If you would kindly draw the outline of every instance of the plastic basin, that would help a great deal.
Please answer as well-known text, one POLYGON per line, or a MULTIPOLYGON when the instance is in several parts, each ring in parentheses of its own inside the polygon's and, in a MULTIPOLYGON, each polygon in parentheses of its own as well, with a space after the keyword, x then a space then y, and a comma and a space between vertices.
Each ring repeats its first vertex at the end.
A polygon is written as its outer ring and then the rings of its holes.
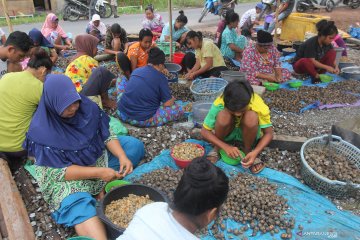
POLYGON ((262 84, 264 85, 264 86, 267 90, 271 91, 274 91, 278 89, 279 89, 280 85, 278 83, 274 83, 266 82, 262 84))
POLYGON ((112 181, 106 184, 105 189, 105 191, 106 193, 113 189, 113 188, 123 186, 121 185, 126 185, 131 184, 130 182, 123 180, 116 180, 112 181))
POLYGON ((181 71, 182 67, 181 65, 174 63, 166 63, 164 64, 166 69, 170 72, 177 72, 181 71))
POLYGON ((174 53, 173 56, 173 63, 180 64, 181 66, 182 62, 183 58, 184 58, 185 54, 181 52, 176 52, 178 53, 174 53))
MULTIPOLYGON (((192 160, 188 160, 176 159, 178 158, 174 157, 173 152, 173 148, 171 151, 171 156, 174 160, 177 166, 181 168, 185 168, 186 167, 190 164, 192 160)), ((202 149, 203 152, 202 156, 198 156, 201 157, 203 157, 205 153, 205 149, 200 144, 192 143, 194 145, 198 148, 202 149)))
POLYGON ((360 67, 358 66, 354 66, 352 67, 348 67, 344 68, 341 70, 342 74, 342 75, 345 79, 360 80, 360 67))
POLYGON ((221 157, 221 158, 226 164, 231 165, 235 165, 233 166, 240 164, 241 160, 245 157, 245 153, 244 152, 240 150, 242 156, 237 158, 232 158, 226 154, 226 152, 222 149, 221 148, 219 152, 221 157))
POLYGON ((284 48, 283 50, 282 48, 283 56, 287 56, 291 54, 296 52, 297 51, 293 48, 284 48))
POLYGON ((234 71, 228 70, 226 71, 222 71, 221 74, 221 78, 229 82, 238 81, 246 81, 246 77, 245 73, 237 71, 234 71))
POLYGON ((211 107, 213 102, 211 101, 197 101, 199 102, 194 102, 192 108, 193 116, 193 120, 195 123, 202 124, 211 107))
POLYGON ((331 82, 333 79, 333 77, 325 74, 321 74, 319 75, 321 82, 326 83, 331 82))
POLYGON ((105 210, 106 206, 112 202, 128 196, 130 194, 132 194, 140 196, 144 196, 148 195, 151 200, 155 202, 168 202, 168 199, 165 194, 158 190, 154 188, 145 185, 139 184, 130 184, 128 185, 124 185, 114 189, 105 195, 105 196, 99 203, 97 207, 97 215, 105 225, 107 234, 107 239, 115 239, 119 237, 125 230, 125 229, 119 227, 113 223, 107 218, 105 214, 105 210))
POLYGON ((288 82, 289 86, 293 88, 297 88, 303 85, 303 82, 300 80, 292 80, 288 82))

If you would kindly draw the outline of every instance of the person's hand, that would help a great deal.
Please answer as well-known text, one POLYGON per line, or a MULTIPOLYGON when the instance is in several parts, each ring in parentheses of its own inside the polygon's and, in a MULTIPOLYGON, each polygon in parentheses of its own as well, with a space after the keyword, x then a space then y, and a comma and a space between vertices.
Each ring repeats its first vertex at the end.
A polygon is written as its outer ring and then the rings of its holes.
POLYGON ((332 67, 331 66, 327 66, 325 70, 330 73, 335 73, 335 69, 332 67))
POLYGON ((130 174, 133 170, 133 165, 131 161, 125 156, 125 157, 120 158, 120 168, 119 172, 122 177, 124 177, 128 174, 130 174))
POLYGON ((113 180, 121 178, 121 174, 110 168, 100 168, 99 172, 100 171, 101 171, 100 174, 100 179, 101 179, 106 182, 109 182, 113 180))
POLYGON ((196 74, 194 73, 189 73, 185 75, 185 78, 189 80, 194 80, 196 76, 196 74))
POLYGON ((269 75, 267 79, 269 82, 277 82, 276 76, 274 75, 269 75))
POLYGON ((241 156, 241 154, 240 150, 236 147, 229 145, 228 145, 224 148, 223 149, 226 153, 226 154, 232 158, 236 158, 240 156, 241 156))
POLYGON ((335 69, 334 74, 339 74, 340 72, 340 70, 338 66, 336 66, 335 69))
POLYGON ((179 48, 181 47, 181 44, 177 42, 176 43, 176 47, 179 48))
POLYGON ((252 151, 248 153, 242 161, 242 165, 244 168, 248 168, 253 165, 254 162, 257 156, 257 153, 253 151, 252 151))

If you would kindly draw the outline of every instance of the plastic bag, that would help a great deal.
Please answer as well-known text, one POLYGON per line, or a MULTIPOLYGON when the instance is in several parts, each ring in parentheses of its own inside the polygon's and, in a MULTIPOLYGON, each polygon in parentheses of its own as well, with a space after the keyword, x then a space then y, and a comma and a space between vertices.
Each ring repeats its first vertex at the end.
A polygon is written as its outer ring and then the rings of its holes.
POLYGON ((121 122, 121 121, 116 118, 112 117, 110 117, 110 127, 116 135, 126 135, 128 134, 128 130, 121 122))
POLYGON ((358 116, 358 117, 350 119, 348 119, 344 121, 332 126, 332 134, 335 135, 340 136, 341 138, 359 148, 360 148, 360 116, 358 116))

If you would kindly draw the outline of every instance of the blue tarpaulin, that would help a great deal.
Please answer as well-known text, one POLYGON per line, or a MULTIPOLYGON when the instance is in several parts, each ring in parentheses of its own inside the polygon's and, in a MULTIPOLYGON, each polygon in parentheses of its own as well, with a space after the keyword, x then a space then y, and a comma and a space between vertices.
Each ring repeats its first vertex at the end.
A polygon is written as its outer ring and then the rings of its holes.
MULTIPOLYGON (((287 214, 288 217, 294 217, 296 221, 296 226, 292 233, 294 239, 341 239, 348 240, 360 238, 360 218, 350 212, 340 210, 329 200, 303 184, 298 180, 291 176, 286 174, 266 167, 257 177, 267 178, 270 182, 278 185, 278 194, 287 199, 290 207, 287 214), (303 226, 303 230, 299 231, 297 227, 299 224, 303 226)), ((170 167, 174 169, 179 169, 171 157, 169 150, 165 150, 152 161, 137 168, 129 175, 124 179, 129 181, 140 178, 144 174, 166 167, 170 167)), ((281 232, 271 237, 270 233, 262 234, 258 233, 256 237, 250 237, 253 230, 249 230, 240 236, 235 236, 225 232, 225 239, 240 239, 246 236, 251 239, 280 239, 281 232)), ((241 172, 248 171, 239 166, 231 166, 226 164, 219 160, 216 165, 224 170, 229 177, 229 172, 241 172)), ((226 220, 225 223, 228 229, 238 229, 244 225, 231 220, 226 220)), ((207 153, 211 149, 210 145, 202 141, 192 140, 187 141, 198 143, 205 147, 207 153)), ((216 239, 210 234, 201 238, 207 240, 216 239)))

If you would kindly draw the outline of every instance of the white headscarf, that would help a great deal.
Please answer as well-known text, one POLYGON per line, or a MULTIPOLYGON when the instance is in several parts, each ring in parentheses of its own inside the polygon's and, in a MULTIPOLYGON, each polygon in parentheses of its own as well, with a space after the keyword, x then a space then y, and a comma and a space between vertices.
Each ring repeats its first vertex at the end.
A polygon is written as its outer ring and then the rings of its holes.
POLYGON ((95 29, 99 30, 99 31, 101 35, 105 35, 106 33, 106 29, 107 31, 106 25, 102 22, 100 20, 100 16, 98 14, 94 14, 92 17, 92 20, 90 22, 91 27, 95 28, 95 29), (100 22, 99 26, 97 27, 95 26, 93 22, 96 21, 99 20, 100 22))

